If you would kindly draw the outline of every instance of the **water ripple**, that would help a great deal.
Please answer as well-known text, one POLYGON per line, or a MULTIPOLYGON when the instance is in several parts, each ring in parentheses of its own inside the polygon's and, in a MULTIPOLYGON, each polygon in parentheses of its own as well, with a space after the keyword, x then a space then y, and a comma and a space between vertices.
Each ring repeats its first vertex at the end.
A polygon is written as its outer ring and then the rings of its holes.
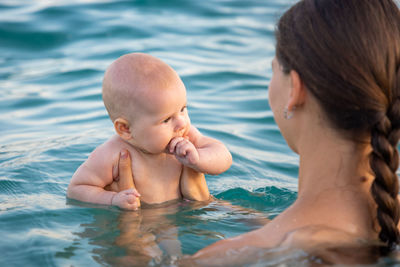
MULTIPOLYGON (((119 256, 126 250, 115 245, 120 217, 124 215, 117 209, 67 203, 65 193, 71 176, 92 150, 113 134, 113 127, 104 108, 101 97, 101 84, 104 71, 111 62, 123 54, 138 51, 152 54, 162 59, 175 68, 187 87, 189 111, 192 123, 205 134, 223 141, 232 153, 234 161, 232 167, 224 174, 206 177, 211 193, 217 197, 259 212, 257 216, 275 216, 291 203, 296 194, 297 156, 288 148, 275 123, 268 102, 268 86, 271 75, 270 63, 274 55, 274 28, 276 18, 293 0, 251 0, 247 1, 225 0, 194 1, 174 0, 64 0, 52 1, 2 0, 0 6, 0 234, 8 242, 0 242, 0 250, 9 253, 0 259, 0 265, 9 266, 118 265, 119 256)), ((167 225, 174 216, 179 226, 183 252, 189 254, 221 238, 244 232, 257 227, 248 223, 252 213, 237 209, 226 211, 221 201, 202 208, 188 207, 181 203, 183 211, 159 220, 167 225)))

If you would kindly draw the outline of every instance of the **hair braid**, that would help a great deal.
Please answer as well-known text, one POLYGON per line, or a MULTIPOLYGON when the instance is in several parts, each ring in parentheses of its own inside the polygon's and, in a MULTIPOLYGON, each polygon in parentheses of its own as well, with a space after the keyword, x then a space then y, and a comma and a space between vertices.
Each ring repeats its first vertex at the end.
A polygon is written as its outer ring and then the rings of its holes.
POLYGON ((399 166, 399 155, 397 146, 400 136, 400 96, 398 96, 400 81, 400 68, 398 68, 394 86, 393 87, 392 95, 394 95, 393 100, 389 107, 386 115, 377 123, 373 127, 371 133, 371 142, 373 150, 371 154, 370 163, 372 169, 375 174, 375 179, 371 188, 372 194, 377 205, 377 218, 381 229, 379 234, 379 238, 388 245, 389 250, 393 249, 394 245, 400 242, 400 234, 397 225, 399 221, 400 213, 400 206, 397 197, 399 190, 399 184, 396 172, 399 166))

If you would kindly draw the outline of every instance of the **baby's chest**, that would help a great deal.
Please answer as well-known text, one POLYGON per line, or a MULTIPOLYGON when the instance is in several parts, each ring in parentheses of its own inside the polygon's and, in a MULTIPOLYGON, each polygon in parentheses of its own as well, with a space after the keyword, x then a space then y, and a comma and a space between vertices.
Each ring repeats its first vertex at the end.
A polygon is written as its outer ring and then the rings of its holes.
POLYGON ((133 169, 133 177, 134 183, 137 189, 141 195, 141 200, 147 203, 159 203, 175 199, 181 198, 180 185, 180 181, 182 170, 181 165, 177 164, 170 164, 170 166, 163 166, 165 168, 161 168, 162 166, 145 168, 145 166, 138 167, 135 172, 133 169))

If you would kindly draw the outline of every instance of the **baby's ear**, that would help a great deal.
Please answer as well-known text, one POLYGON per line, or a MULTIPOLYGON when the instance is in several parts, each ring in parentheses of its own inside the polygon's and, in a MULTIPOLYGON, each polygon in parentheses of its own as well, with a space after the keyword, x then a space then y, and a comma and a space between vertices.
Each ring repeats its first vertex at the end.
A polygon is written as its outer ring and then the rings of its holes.
POLYGON ((118 118, 114 120, 114 127, 118 135, 125 140, 129 140, 133 137, 132 136, 130 129, 130 125, 129 122, 125 119, 121 118, 118 118))

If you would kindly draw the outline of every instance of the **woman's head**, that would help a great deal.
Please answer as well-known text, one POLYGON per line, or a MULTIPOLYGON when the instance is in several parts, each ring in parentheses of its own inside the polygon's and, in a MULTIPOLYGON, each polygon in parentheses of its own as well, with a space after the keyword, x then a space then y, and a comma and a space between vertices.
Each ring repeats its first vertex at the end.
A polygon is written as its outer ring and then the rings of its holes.
POLYGON ((297 72, 307 89, 316 100, 331 126, 347 136, 355 139, 360 136, 371 136, 372 153, 370 163, 376 177, 372 186, 372 193, 378 205, 378 220, 381 227, 380 238, 390 246, 399 242, 399 233, 396 226, 399 219, 399 206, 397 201, 398 187, 396 172, 399 160, 397 146, 400 135, 400 12, 393 0, 302 0, 286 12, 279 21, 276 33, 277 42, 276 57, 286 74, 293 70, 297 72))

